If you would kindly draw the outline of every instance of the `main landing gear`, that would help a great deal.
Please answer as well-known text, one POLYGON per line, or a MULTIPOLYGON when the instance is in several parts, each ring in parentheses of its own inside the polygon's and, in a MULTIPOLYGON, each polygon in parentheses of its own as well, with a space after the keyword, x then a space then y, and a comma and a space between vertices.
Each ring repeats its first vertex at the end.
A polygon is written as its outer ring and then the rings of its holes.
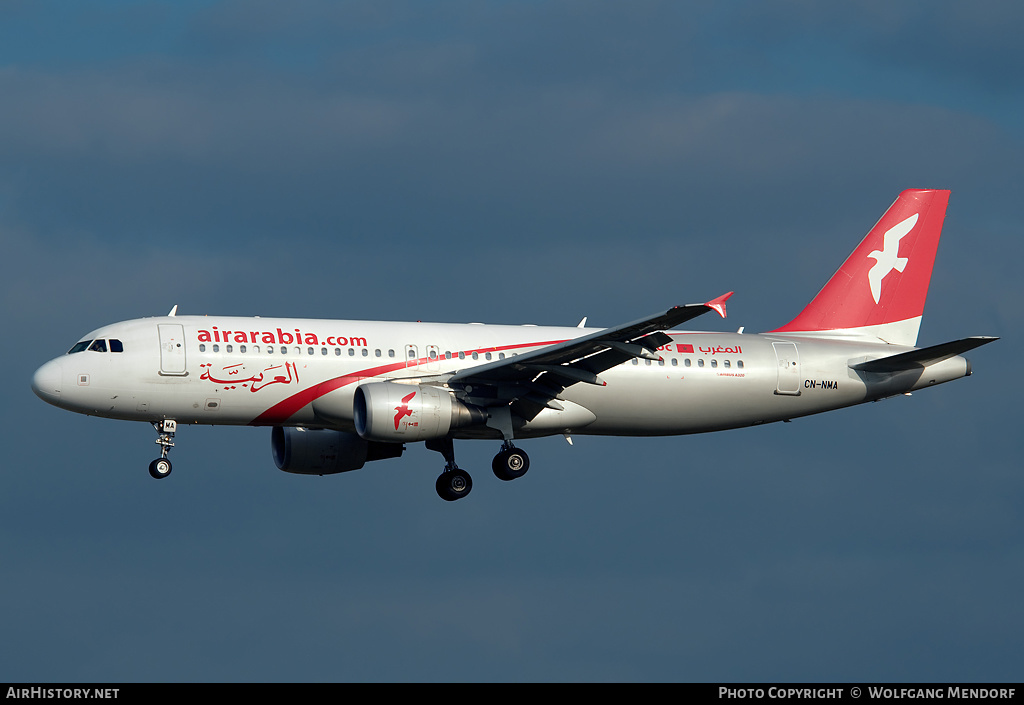
POLYGON ((509 441, 505 441, 500 450, 492 460, 492 470, 496 477, 504 481, 509 481, 521 477, 528 471, 530 464, 528 456, 525 452, 517 448, 509 441))
POLYGON ((168 476, 172 470, 172 465, 168 458, 169 449, 174 446, 173 438, 176 431, 176 421, 166 419, 159 422, 153 422, 154 427, 158 433, 158 437, 155 442, 161 446, 161 453, 160 457, 152 461, 149 466, 149 473, 155 479, 162 479, 168 476))
MULTIPOLYGON (((426 441, 426 448, 441 453, 446 461, 445 468, 436 480, 435 487, 439 496, 446 501, 453 501, 467 496, 472 488, 472 479, 469 473, 459 468, 455 462, 453 441, 449 438, 426 441)), ((509 441, 505 441, 501 449, 492 461, 492 470, 499 479, 507 481, 522 477, 529 468, 529 458, 525 452, 517 448, 509 441)))
POLYGON ((446 462, 444 469, 437 479, 435 485, 436 491, 441 498, 447 501, 453 501, 468 495, 472 488, 472 479, 469 473, 459 468, 455 462, 453 441, 449 438, 426 441, 426 448, 441 453, 446 462))

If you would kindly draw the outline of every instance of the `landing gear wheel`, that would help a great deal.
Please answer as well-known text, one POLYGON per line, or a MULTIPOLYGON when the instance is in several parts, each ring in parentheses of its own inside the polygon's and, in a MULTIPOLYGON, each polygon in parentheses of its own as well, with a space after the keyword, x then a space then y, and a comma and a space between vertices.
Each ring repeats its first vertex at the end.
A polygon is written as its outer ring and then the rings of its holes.
POLYGON ((520 449, 510 446, 502 449, 492 460, 492 469, 496 477, 504 481, 513 480, 523 476, 528 470, 530 466, 528 455, 520 449))
POLYGON ((441 453, 446 462, 444 470, 436 480, 435 487, 439 496, 446 501, 454 501, 468 495, 472 488, 472 480, 470 474, 456 466, 452 438, 442 438, 425 441, 427 449, 441 453))
POLYGON ((155 442, 161 447, 161 456, 150 463, 149 470, 150 475, 155 479, 162 479, 166 477, 171 473, 172 467, 171 463, 167 457, 170 448, 174 446, 173 440, 176 430, 176 421, 172 419, 165 419, 158 422, 153 422, 153 425, 158 434, 158 438, 155 442))
POLYGON ((437 479, 435 486, 438 494, 441 498, 447 501, 454 501, 462 498, 469 494, 472 488, 472 479, 468 472, 458 468, 444 471, 437 479))
POLYGON ((149 470, 150 475, 155 479, 162 479, 167 477, 172 471, 172 466, 170 461, 166 458, 157 458, 150 463, 149 470))

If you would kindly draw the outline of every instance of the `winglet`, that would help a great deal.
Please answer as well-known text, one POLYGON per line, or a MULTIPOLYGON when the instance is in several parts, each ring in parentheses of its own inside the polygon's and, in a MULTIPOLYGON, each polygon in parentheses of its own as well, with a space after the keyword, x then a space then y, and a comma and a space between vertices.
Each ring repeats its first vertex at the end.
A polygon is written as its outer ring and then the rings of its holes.
POLYGON ((705 303, 704 305, 718 313, 723 319, 726 318, 726 306, 725 302, 735 293, 731 291, 725 294, 705 303))
POLYGON ((167 315, 170 317, 172 317, 176 316, 177 309, 178 307, 176 303, 172 308, 167 315))

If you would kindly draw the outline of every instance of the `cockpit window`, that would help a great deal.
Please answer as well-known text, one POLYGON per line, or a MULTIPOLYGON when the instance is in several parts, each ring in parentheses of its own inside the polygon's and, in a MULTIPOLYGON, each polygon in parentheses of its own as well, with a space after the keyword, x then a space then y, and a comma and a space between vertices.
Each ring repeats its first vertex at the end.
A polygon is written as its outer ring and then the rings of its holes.
POLYGON ((100 352, 107 352, 106 340, 102 339, 97 339, 87 348, 91 351, 100 352))
POLYGON ((110 351, 114 353, 119 353, 123 352, 123 345, 121 341, 117 339, 109 339, 109 345, 110 351))
POLYGON ((77 343, 69 350, 67 354, 72 354, 80 352, 86 350, 92 342, 92 340, 86 340, 77 343))

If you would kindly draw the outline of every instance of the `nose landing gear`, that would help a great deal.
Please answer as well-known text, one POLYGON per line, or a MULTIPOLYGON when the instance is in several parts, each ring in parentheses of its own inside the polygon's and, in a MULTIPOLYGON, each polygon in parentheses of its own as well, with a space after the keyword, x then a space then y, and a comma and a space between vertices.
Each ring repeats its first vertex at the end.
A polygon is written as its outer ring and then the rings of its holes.
POLYGON ((174 446, 173 438, 176 431, 176 420, 166 419, 160 422, 152 422, 158 434, 158 438, 154 442, 161 446, 161 453, 160 457, 152 461, 149 466, 149 473, 155 479, 162 479, 168 476, 172 470, 172 465, 168 458, 169 449, 174 446))

